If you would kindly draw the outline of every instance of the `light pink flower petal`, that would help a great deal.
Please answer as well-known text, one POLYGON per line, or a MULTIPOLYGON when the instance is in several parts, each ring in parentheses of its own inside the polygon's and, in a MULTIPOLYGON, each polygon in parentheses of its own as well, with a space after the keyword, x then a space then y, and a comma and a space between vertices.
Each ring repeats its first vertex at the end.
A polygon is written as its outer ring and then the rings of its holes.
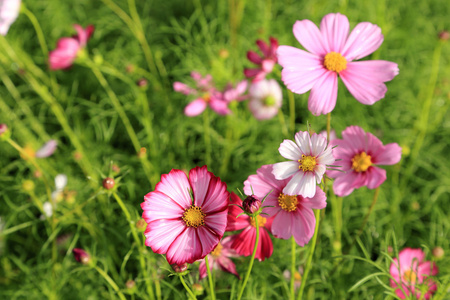
POLYGON ((80 50, 80 45, 78 41, 73 38, 61 38, 57 44, 57 48, 49 53, 49 66, 51 70, 66 69, 72 65, 77 55, 79 48, 80 50))
POLYGON ((327 53, 326 47, 322 37, 321 33, 317 27, 312 21, 308 20, 304 20, 300 21, 296 21, 293 27, 293 31, 294 35, 299 42, 305 49, 314 54, 324 57, 327 53))
POLYGON ((311 148, 311 154, 314 156, 319 156, 324 150, 327 146, 327 140, 320 135, 313 133, 311 137, 311 143, 312 147, 311 148))
POLYGON ((191 187, 188 180, 186 175, 182 170, 173 169, 167 174, 163 174, 161 177, 161 181, 156 185, 155 190, 160 192, 168 196, 178 204, 181 208, 185 209, 191 207, 191 202, 190 191, 191 187))
POLYGON ((90 38, 94 31, 94 26, 92 25, 87 26, 86 29, 83 29, 83 27, 77 24, 75 24, 74 27, 77 32, 76 38, 77 38, 79 42, 81 47, 85 47, 89 38, 90 38))
POLYGON ((187 85, 183 83, 179 82, 174 82, 173 85, 174 90, 177 92, 184 93, 182 94, 189 95, 195 93, 195 90, 191 88, 187 85))
POLYGON ((302 158, 301 154, 300 149, 293 141, 285 139, 281 144, 278 150, 281 155, 285 158, 290 160, 297 161, 302 158))
POLYGON ((211 97, 209 104, 209 105, 213 111, 220 115, 227 115, 231 113, 231 110, 228 108, 229 102, 217 98, 211 97))
POLYGON ((300 211, 298 210, 293 213, 293 225, 294 223, 293 231, 293 235, 295 240, 298 245, 303 247, 306 243, 307 244, 313 235, 316 224, 316 222, 313 211, 307 208, 305 208, 300 211))
MULTIPOLYGON (((357 126, 348 126, 342 133, 343 138, 347 144, 349 148, 356 150, 355 153, 366 152, 367 154, 368 150, 368 149, 366 133, 361 127, 357 126)), ((336 148, 336 150, 340 150, 343 148, 340 146, 336 148)))
POLYGON ((296 133, 294 137, 295 141, 299 148, 301 152, 301 154, 308 156, 312 155, 311 146, 310 134, 306 131, 300 131, 296 133))
POLYGON ((318 56, 296 48, 289 46, 280 46, 277 51, 279 63, 283 68, 282 73, 282 80, 289 90, 298 94, 302 94, 310 90, 314 85, 318 78, 320 78, 327 71, 323 65, 322 58, 318 56))
POLYGON ((358 180, 360 176, 360 173, 359 173, 351 171, 338 177, 334 180, 333 185, 333 190, 336 195, 340 197, 344 197, 350 195, 353 191, 355 189, 354 182, 358 180))
POLYGON ((425 260, 425 254, 421 249, 405 248, 403 250, 399 252, 400 268, 402 273, 407 270, 417 270, 419 264, 425 260))
POLYGON ((206 108, 207 107, 207 103, 201 98, 195 100, 190 103, 185 107, 184 114, 189 117, 193 117, 198 115, 202 113, 206 108))
POLYGON ((192 227, 186 227, 185 231, 180 234, 170 245, 169 249, 167 250, 166 257, 169 264, 176 264, 180 265, 186 263, 192 263, 199 259, 203 258, 202 251, 203 251, 202 246, 207 246, 204 243, 203 237, 199 237, 196 229, 192 227))
POLYGON ((312 209, 322 209, 326 207, 327 203, 326 201, 327 199, 325 192, 317 186, 316 187, 316 192, 314 196, 310 198, 303 198, 300 204, 304 207, 312 209))
POLYGON ((424 262, 419 264, 418 269, 418 276, 420 281, 430 276, 434 276, 438 274, 438 269, 435 263, 434 262, 426 261, 424 262))
POLYGON ((43 158, 51 156, 55 151, 57 147, 57 141, 55 140, 51 140, 44 144, 37 152, 36 150, 35 156, 38 158, 43 158))
POLYGON ((145 245, 152 248, 152 250, 156 253, 162 254, 166 253, 169 247, 178 236, 187 228, 185 224, 182 220, 171 220, 159 219, 148 224, 145 233, 146 238, 145 245))
POLYGON ((145 202, 141 203, 141 207, 144 211, 142 216, 147 223, 160 219, 179 219, 183 215, 184 211, 183 207, 182 207, 168 196, 158 191, 154 191, 147 194, 144 198, 145 202))
POLYGON ((397 163, 400 161, 401 157, 402 148, 396 143, 391 143, 386 145, 379 150, 378 153, 375 153, 373 159, 372 157, 372 161, 374 164, 383 165, 392 165, 397 163))
MULTIPOLYGON (((335 163, 335 156, 334 158, 332 147, 329 145, 327 149, 324 151, 322 153, 318 158, 318 163, 322 165, 330 165, 335 163)), ((338 166, 340 162, 341 161, 339 161, 338 166)))
POLYGON ((275 178, 279 180, 287 179, 288 178, 299 171, 299 163, 295 161, 288 161, 286 162, 282 162, 274 164, 273 165, 273 170, 272 172, 275 178))
POLYGON ((337 76, 336 72, 328 71, 321 76, 317 81, 312 88, 308 101, 308 108, 313 115, 318 115, 330 113, 334 108, 336 104, 338 84, 337 83, 337 76))
POLYGON ((323 17, 320 25, 320 29, 327 52, 334 52, 341 53, 343 49, 348 36, 349 30, 349 22, 346 16, 338 13, 330 13, 323 17))
POLYGON ((294 227, 293 221, 293 217, 292 212, 287 212, 283 210, 280 210, 278 214, 275 216, 273 221, 271 230, 273 235, 278 238, 285 239, 289 239, 292 235, 293 225, 294 227))
POLYGON ((345 44, 342 54, 348 61, 356 60, 364 57, 372 53, 379 48, 382 43, 384 38, 381 32, 381 28, 371 23, 367 22, 363 22, 358 24, 352 31, 345 44))
MULTIPOLYGON (((216 247, 223 235, 223 231, 220 235, 218 235, 205 226, 202 226, 197 228, 197 232, 199 236, 201 243, 202 249, 203 249, 201 258, 205 257, 208 254, 216 247)), ((223 224, 226 225, 226 222, 223 224)))
POLYGON ((237 272, 235 264, 232 261, 232 260, 224 256, 221 256, 217 258, 217 262, 220 268, 224 271, 230 273, 234 275, 239 279, 241 278, 237 272))
POLYGON ((382 184, 386 179, 386 170, 376 167, 372 166, 365 172, 367 176, 367 188, 372 189, 376 188, 382 184))
POLYGON ((304 197, 309 197, 309 198, 314 196, 316 191, 316 182, 314 174, 311 172, 299 172, 295 174, 283 190, 283 193, 287 195, 300 195, 304 197))
POLYGON ((272 59, 264 59, 261 65, 264 72, 268 73, 272 72, 273 69, 275 65, 275 61, 272 59))

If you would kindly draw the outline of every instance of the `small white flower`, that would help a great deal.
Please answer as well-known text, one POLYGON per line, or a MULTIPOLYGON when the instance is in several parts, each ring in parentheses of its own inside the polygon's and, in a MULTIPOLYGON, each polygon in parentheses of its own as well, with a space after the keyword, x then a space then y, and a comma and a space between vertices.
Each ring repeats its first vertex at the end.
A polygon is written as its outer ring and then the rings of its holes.
POLYGON ((55 178, 55 191, 52 192, 52 197, 53 201, 57 201, 62 195, 62 193, 64 189, 67 184, 67 176, 64 174, 58 174, 55 178))
POLYGON ((21 0, 0 0, 0 34, 4 36, 6 35, 11 25, 15 21, 19 14, 21 2, 21 0))
POLYGON ((250 98, 249 103, 249 108, 252 113, 256 119, 260 120, 269 119, 275 116, 278 112, 282 104, 282 91, 279 85, 276 80, 272 79, 268 80, 265 79, 252 84, 249 90, 249 94, 250 98))
POLYGON ((43 217, 48 218, 52 216, 53 214, 53 208, 51 203, 47 201, 43 205, 43 209, 44 215, 40 217, 42 218, 43 217))

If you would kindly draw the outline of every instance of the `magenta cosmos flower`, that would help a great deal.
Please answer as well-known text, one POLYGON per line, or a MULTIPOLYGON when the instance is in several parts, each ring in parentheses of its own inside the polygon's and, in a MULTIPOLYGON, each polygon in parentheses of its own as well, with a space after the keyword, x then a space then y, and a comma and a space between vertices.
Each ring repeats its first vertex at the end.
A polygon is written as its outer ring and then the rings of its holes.
POLYGON ((382 142, 371 133, 366 133, 361 127, 355 126, 348 126, 342 133, 343 140, 339 139, 331 141, 332 146, 337 145, 333 150, 334 159, 340 159, 341 171, 328 170, 327 175, 335 179, 333 185, 333 189, 335 194, 341 197, 349 195, 354 189, 366 186, 370 189, 378 188, 386 179, 386 171, 374 165, 392 165, 398 163, 401 158, 401 148, 398 144, 394 143, 383 145, 382 142))
POLYGON ((50 70, 68 69, 72 65, 76 58, 80 50, 84 48, 94 31, 94 26, 90 25, 84 29, 79 25, 75 23, 74 27, 77 32, 76 36, 70 37, 66 37, 59 39, 57 45, 56 49, 49 53, 49 60, 50 70))
POLYGON ((289 178, 284 180, 277 180, 272 173, 273 165, 264 165, 257 170, 257 174, 249 176, 244 183, 244 192, 249 195, 252 194, 252 189, 256 197, 264 198, 267 195, 264 206, 270 206, 263 209, 263 213, 267 213, 270 217, 274 217, 271 228, 272 233, 275 237, 283 239, 289 239, 292 235, 298 245, 303 246, 308 243, 314 233, 316 222, 312 209, 321 209, 326 207, 326 195, 317 185, 315 195, 311 198, 302 197, 301 195, 286 195, 282 191, 289 182, 289 178))
POLYGON ((192 88, 185 84, 180 82, 174 82, 173 87, 175 91, 187 95, 191 95, 195 97, 195 99, 185 107, 184 112, 186 116, 191 117, 198 116, 209 106, 214 111, 220 115, 226 115, 232 112, 228 109, 228 102, 223 99, 223 94, 218 91, 214 86, 211 75, 207 75, 203 78, 199 72, 191 72, 191 76, 197 84, 196 89, 192 88))
POLYGON ((174 169, 168 174, 163 174, 160 181, 156 186, 155 191, 148 193, 144 198, 144 202, 140 204, 144 211, 142 216, 148 225, 145 231, 146 240, 145 244, 150 247, 156 253, 166 255, 169 264, 176 264, 191 263, 206 256, 216 247, 223 235, 227 224, 228 202, 229 195, 226 184, 207 170, 206 166, 190 169, 189 179, 183 171, 174 169))
POLYGON ((0 0, 0 35, 1 35, 5 36, 7 33, 11 25, 17 18, 19 14, 21 4, 21 0, 0 0))
POLYGON ((276 115, 281 107, 282 103, 282 91, 277 81, 273 79, 268 80, 264 79, 259 81, 252 84, 249 90, 249 94, 250 98, 248 105, 250 110, 255 118, 259 120, 271 119, 276 115))
POLYGON ((434 262, 425 261, 425 253, 420 249, 404 248, 399 254, 399 258, 394 258, 390 268, 390 273, 393 278, 390 282, 391 287, 396 288, 395 292, 400 299, 404 299, 413 295, 418 299, 423 299, 421 296, 421 292, 425 292, 424 298, 429 299, 436 290, 437 286, 435 282, 428 277, 438 275, 438 269, 434 262), (398 261, 400 261, 400 266, 398 262, 398 261))
POLYGON ((291 160, 287 162, 274 163, 272 172, 277 180, 282 180, 290 178, 288 183, 283 189, 283 194, 295 196, 299 195, 303 197, 310 198, 314 197, 316 190, 316 184, 320 183, 328 165, 332 165, 335 161, 330 148, 327 148, 327 140, 322 136, 315 133, 312 136, 307 132, 298 131, 295 135, 295 143, 290 140, 285 140, 280 144, 279 151, 284 158, 291 160))
MULTIPOLYGON (((226 231, 234 231, 244 229, 243 231, 238 234, 231 236, 231 248, 236 251, 237 254, 244 256, 251 256, 253 252, 256 238, 256 232, 255 221, 247 215, 244 214, 238 217, 237 216, 242 213, 241 209, 235 205, 230 205, 228 215, 228 222, 226 231)), ((273 251, 273 245, 269 234, 272 222, 271 218, 265 218, 264 216, 258 215, 258 223, 260 230, 260 237, 255 256, 260 262, 272 255, 273 251)), ((230 198, 231 204, 236 204, 242 206, 243 202, 233 191, 230 198)))
MULTIPOLYGON (((230 248, 232 242, 231 237, 227 237, 222 240, 210 254, 208 254, 208 260, 211 271, 213 269, 219 269, 219 268, 223 271, 230 273, 234 275, 240 280, 240 277, 236 270, 236 266, 230 258, 231 257, 239 257, 234 250, 230 248)), ((203 278, 207 277, 207 273, 206 264, 204 258, 199 265, 199 280, 203 279, 203 278)))
POLYGON ((349 35, 349 22, 346 16, 336 13, 332 13, 327 15, 322 19, 319 30, 315 24, 309 20, 297 21, 293 27, 293 32, 296 38, 308 52, 289 46, 280 46, 277 51, 279 63, 283 67, 282 74, 282 80, 292 92, 302 94, 311 90, 308 102, 308 109, 315 115, 326 114, 332 111, 336 105, 338 83, 336 78, 339 76, 353 96, 360 102, 367 105, 371 105, 384 97, 387 89, 384 83, 393 79, 399 72, 397 64, 387 61, 380 60, 366 61, 353 61, 369 55, 375 51, 383 43, 383 36, 380 28, 376 25, 366 22, 359 23, 349 35))
POLYGON ((266 75, 270 73, 273 69, 277 61, 276 52, 278 48, 278 42, 276 38, 270 37, 270 45, 267 45, 263 40, 257 40, 256 43, 261 51, 263 56, 258 55, 255 51, 247 51, 247 59, 258 66, 258 68, 252 68, 254 69, 244 68, 244 75, 248 78, 253 78, 254 82, 264 79, 266 75))

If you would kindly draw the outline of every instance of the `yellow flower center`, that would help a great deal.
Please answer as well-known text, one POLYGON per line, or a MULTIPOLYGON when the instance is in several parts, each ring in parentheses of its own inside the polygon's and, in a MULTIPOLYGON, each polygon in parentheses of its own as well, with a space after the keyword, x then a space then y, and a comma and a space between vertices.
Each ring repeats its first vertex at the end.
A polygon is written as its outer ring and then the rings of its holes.
POLYGON ((202 99, 206 102, 209 102, 211 98, 210 93, 205 93, 202 95, 202 99))
MULTIPOLYGON (((258 220, 258 225, 259 227, 263 227, 267 221, 267 219, 263 217, 262 217, 259 215, 256 216, 256 217, 258 220)), ((255 221, 254 218, 251 218, 250 222, 251 226, 256 227, 255 221)))
POLYGON ((202 210, 201 208, 193 205, 187 209, 186 208, 183 214, 182 219, 188 227, 192 227, 197 228, 204 225, 205 224, 204 219, 206 215, 202 210))
POLYGON ((219 257, 223 248, 222 244, 220 242, 216 247, 210 254, 215 258, 219 257))
POLYGON ((414 272, 410 270, 408 270, 404 272, 403 276, 403 280, 407 282, 413 283, 413 284, 415 283, 417 278, 417 274, 414 272))
POLYGON ((367 153, 363 152, 362 153, 355 155, 352 159, 352 169, 356 171, 357 172, 365 172, 372 164, 371 160, 371 156, 366 154, 367 153))
POLYGON ((289 212, 295 211, 297 209, 298 201, 297 196, 286 195, 282 193, 280 193, 280 195, 278 197, 278 202, 281 208, 286 211, 289 212))
POLYGON ((299 164, 300 162, 299 169, 302 169, 304 172, 309 171, 313 171, 317 163, 316 161, 316 157, 312 156, 308 156, 302 155, 302 157, 299 161, 298 159, 299 164))
POLYGON ((25 160, 27 160, 31 158, 35 158, 35 152, 33 148, 29 145, 26 145, 23 149, 23 153, 21 153, 21 157, 25 160))
POLYGON ((297 271, 295 272, 294 273, 294 280, 296 281, 300 281, 302 277, 301 274, 297 271))
POLYGON ((328 70, 333 71, 338 73, 346 69, 347 67, 347 60, 340 53, 334 52, 330 52, 325 56, 324 61, 324 65, 328 70))

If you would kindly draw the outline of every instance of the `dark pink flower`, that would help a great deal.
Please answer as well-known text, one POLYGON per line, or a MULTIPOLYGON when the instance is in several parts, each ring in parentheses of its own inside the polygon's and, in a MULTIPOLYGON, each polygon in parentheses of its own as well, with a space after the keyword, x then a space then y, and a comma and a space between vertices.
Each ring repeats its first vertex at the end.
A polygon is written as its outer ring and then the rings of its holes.
POLYGON ((336 160, 340 159, 339 163, 342 172, 330 170, 327 171, 327 175, 335 179, 333 185, 333 189, 335 194, 341 197, 349 195, 355 189, 366 186, 370 189, 378 188, 386 179, 386 170, 376 167, 376 165, 392 165, 398 163, 401 158, 401 147, 396 143, 384 145, 380 140, 370 133, 366 133, 361 127, 355 126, 348 126, 342 133, 343 139, 336 139, 330 142, 331 146, 338 146, 333 149, 333 154, 336 160))
MULTIPOLYGON (((235 205, 229 206, 228 221, 226 231, 232 231, 244 229, 243 231, 238 234, 230 236, 231 240, 231 248, 236 251, 239 255, 246 256, 252 256, 256 238, 256 232, 255 221, 247 215, 243 214, 237 218, 238 215, 242 213, 241 209, 235 205)), ((273 245, 269 234, 272 222, 272 220, 259 215, 257 217, 260 230, 260 236, 255 257, 260 261, 270 257, 273 252, 273 245)), ((232 204, 242 205, 242 200, 232 191, 230 199, 232 204)))
POLYGON ((227 221, 228 203, 229 194, 225 183, 208 171, 206 166, 190 169, 189 179, 183 171, 174 169, 168 174, 163 174, 160 181, 156 186, 154 191, 147 194, 141 206, 144 211, 142 216, 148 224, 145 233, 146 239, 145 244, 150 247, 156 253, 166 255, 169 264, 181 265, 185 263, 190 263, 203 258, 213 250, 219 242, 225 231, 227 221))
MULTIPOLYGON (((234 275, 240 280, 240 277, 236 270, 236 266, 230 258, 231 257, 239 257, 234 250, 230 248, 232 242, 231 237, 227 237, 222 240, 210 254, 208 254, 208 260, 211 271, 213 269, 219 269, 219 268, 223 271, 230 273, 234 275)), ((203 258, 199 266, 199 281, 207 276, 206 262, 203 258)))
POLYGON ((87 42, 94 31, 94 26, 90 25, 83 29, 80 25, 76 24, 74 26, 78 34, 72 37, 67 37, 59 39, 56 49, 49 53, 49 61, 50 69, 52 70, 67 69, 72 65, 76 58, 80 50, 86 46, 87 42))
POLYGON ((247 57, 250 61, 258 66, 258 68, 249 69, 247 68, 244 69, 244 75, 248 78, 253 78, 254 82, 264 79, 266 75, 272 72, 273 68, 277 62, 276 52, 278 48, 278 42, 276 38, 270 37, 270 45, 267 45, 263 40, 257 40, 256 43, 261 51, 262 56, 258 55, 255 51, 251 51, 251 50, 247 52, 247 57))
POLYGON ((273 174, 273 165, 264 165, 257 170, 257 174, 249 176, 244 183, 244 191, 248 196, 253 191, 256 197, 263 197, 267 196, 263 204, 265 206, 271 206, 263 209, 263 213, 267 213, 270 217, 274 217, 271 228, 271 232, 275 237, 283 239, 289 239, 292 235, 298 245, 303 246, 308 243, 313 235, 316 224, 313 209, 321 209, 326 207, 326 195, 320 188, 316 186, 315 196, 309 198, 298 195, 287 195, 282 192, 291 179, 277 180, 273 174))
POLYGON ((395 292, 400 299, 404 299, 413 295, 418 299, 422 299, 421 294, 422 287, 426 285, 424 299, 429 299, 436 290, 437 286, 433 279, 429 276, 434 276, 438 274, 438 269, 434 262, 425 261, 425 253, 420 249, 404 248, 399 254, 399 258, 394 258, 390 268, 390 273, 393 278, 390 282, 391 287, 396 288, 395 292), (399 287, 400 283, 402 288, 399 287))
POLYGON ((89 263, 91 259, 89 254, 84 250, 80 248, 74 248, 72 251, 76 260, 81 263, 83 264, 87 264, 89 263))

